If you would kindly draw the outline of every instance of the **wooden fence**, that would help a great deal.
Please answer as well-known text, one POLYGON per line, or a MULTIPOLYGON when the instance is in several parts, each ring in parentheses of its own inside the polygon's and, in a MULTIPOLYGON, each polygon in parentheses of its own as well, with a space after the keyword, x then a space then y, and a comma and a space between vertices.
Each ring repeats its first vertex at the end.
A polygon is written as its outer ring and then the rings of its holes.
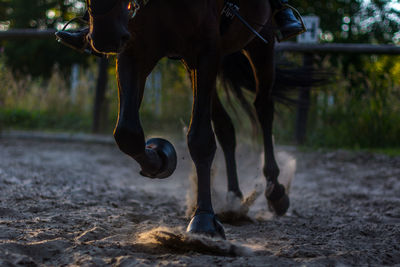
MULTIPOLYGON (((308 68, 312 67, 313 61, 313 55, 318 54, 365 54, 388 55, 400 55, 400 46, 390 45, 337 43, 317 44, 302 44, 287 42, 277 44, 276 49, 277 52, 289 52, 300 53, 304 55, 303 65, 308 68)), ((105 85, 108 62, 106 58, 104 58, 99 60, 99 74, 96 92, 93 116, 93 131, 95 132, 99 131, 101 112, 104 101, 105 85)), ((299 96, 299 102, 304 103, 298 106, 296 121, 296 139, 299 144, 303 143, 305 139, 308 113, 310 100, 310 90, 303 90, 299 96)), ((6 39, 21 39, 44 38, 54 38, 55 30, 15 29, 16 30, 0 31, 0 41, 6 39)))

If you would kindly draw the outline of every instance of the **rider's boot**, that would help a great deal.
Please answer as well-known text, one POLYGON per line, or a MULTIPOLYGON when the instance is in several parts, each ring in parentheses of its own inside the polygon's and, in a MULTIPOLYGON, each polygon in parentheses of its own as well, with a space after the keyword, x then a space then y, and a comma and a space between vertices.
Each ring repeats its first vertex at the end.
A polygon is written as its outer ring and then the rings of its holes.
MULTIPOLYGON (((85 28, 75 31, 68 31, 64 30, 58 31, 55 34, 58 41, 63 44, 69 47, 77 50, 82 52, 86 52, 97 56, 102 56, 102 55, 94 51, 93 50, 88 43, 86 37, 89 32, 89 28, 85 28)), ((87 11, 86 11, 84 15, 80 20, 87 23, 89 20, 89 15, 87 11)))
POLYGON ((86 28, 75 31, 68 31, 64 30, 58 31, 55 34, 59 42, 71 48, 75 49, 79 51, 86 51, 84 50, 88 48, 88 43, 86 39, 86 36, 89 32, 89 28, 86 28))
POLYGON ((294 9, 288 5, 288 0, 270 0, 271 5, 274 10, 274 21, 277 27, 276 35, 279 42, 283 41, 296 36, 306 31, 306 28, 299 15, 296 17, 294 13, 293 14, 294 9))

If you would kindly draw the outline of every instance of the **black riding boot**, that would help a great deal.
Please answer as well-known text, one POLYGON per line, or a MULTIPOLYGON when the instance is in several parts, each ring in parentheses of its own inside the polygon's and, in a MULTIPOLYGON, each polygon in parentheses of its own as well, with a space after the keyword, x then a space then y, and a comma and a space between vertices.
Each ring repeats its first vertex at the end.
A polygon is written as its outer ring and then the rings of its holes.
POLYGON ((75 31, 66 31, 64 30, 56 32, 56 36, 58 41, 67 46, 71 48, 75 49, 79 51, 85 51, 85 50, 88 46, 87 39, 86 41, 86 36, 89 32, 89 28, 86 28, 75 31))
POLYGON ((277 33, 276 31, 278 41, 280 42, 296 36, 306 31, 306 29, 301 19, 295 16, 291 7, 288 6, 288 0, 270 0, 272 7, 275 11, 274 17, 274 21, 277 27, 277 33))
MULTIPOLYGON (((62 30, 55 33, 57 40, 61 43, 69 47, 77 50, 82 52, 86 52, 97 56, 102 56, 102 55, 92 50, 90 46, 87 41, 86 37, 89 32, 89 28, 85 28, 75 31, 70 31, 62 30)), ((88 22, 89 18, 89 15, 87 11, 86 11, 84 15, 80 20, 86 22, 88 22)))

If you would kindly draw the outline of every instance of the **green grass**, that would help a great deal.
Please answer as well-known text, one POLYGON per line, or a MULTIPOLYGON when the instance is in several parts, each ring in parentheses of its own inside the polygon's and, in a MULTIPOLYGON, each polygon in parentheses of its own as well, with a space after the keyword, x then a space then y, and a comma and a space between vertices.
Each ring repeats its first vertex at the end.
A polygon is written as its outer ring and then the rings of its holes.
POLYGON ((49 80, 37 79, 33 79, 29 76, 19 77, 0 64, 0 128, 7 129, 42 130, 71 131, 79 131, 88 132, 91 128, 91 116, 94 82, 89 80, 82 73, 80 83, 76 89, 77 95, 75 99, 71 97, 69 81, 62 76, 60 72, 55 69, 49 80))
POLYGON ((57 114, 49 111, 32 111, 20 109, 0 109, 0 124, 7 126, 8 129, 33 130, 50 130, 80 132, 89 132, 91 128, 91 118, 84 116, 80 114, 74 113, 57 114))
POLYGON ((366 151, 373 153, 379 154, 383 154, 388 156, 395 157, 400 156, 400 147, 396 147, 398 148, 385 148, 367 149, 366 151))

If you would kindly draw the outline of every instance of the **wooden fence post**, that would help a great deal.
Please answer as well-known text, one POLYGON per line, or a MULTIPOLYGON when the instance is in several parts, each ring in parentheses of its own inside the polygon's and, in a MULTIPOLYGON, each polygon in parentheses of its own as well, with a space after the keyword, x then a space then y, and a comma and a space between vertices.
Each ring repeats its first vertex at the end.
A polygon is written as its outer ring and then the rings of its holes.
POLYGON ((106 109, 105 94, 107 88, 108 78, 108 72, 109 60, 105 57, 103 57, 98 60, 98 75, 95 95, 95 99, 93 113, 93 118, 92 133, 98 133, 105 128, 106 119, 107 115, 106 109))
MULTIPOLYGON (((299 94, 297 110, 295 130, 296 131, 295 136, 297 144, 303 144, 306 140, 307 127, 308 119, 308 115, 310 106, 311 98, 310 92, 311 88, 302 88, 299 94)), ((313 54, 307 53, 303 57, 303 66, 306 71, 310 71, 310 75, 306 78, 312 79, 313 58, 313 54)))

